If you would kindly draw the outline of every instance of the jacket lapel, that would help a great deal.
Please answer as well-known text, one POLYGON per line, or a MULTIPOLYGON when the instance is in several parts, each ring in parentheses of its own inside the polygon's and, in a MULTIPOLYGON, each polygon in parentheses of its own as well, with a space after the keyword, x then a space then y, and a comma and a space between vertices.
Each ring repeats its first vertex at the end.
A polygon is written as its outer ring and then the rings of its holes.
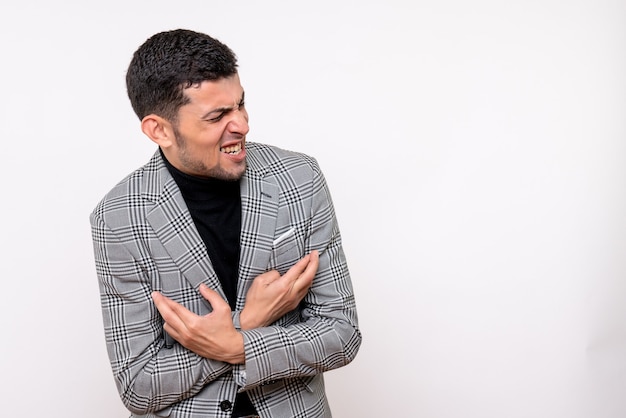
POLYGON ((145 197, 154 202, 154 206, 148 209, 146 216, 147 220, 155 232, 157 237, 178 268, 193 288, 197 288, 203 282, 220 293, 221 297, 226 298, 209 258, 206 247, 196 228, 179 189, 166 167, 158 151, 147 166, 144 175, 144 185, 145 197))
POLYGON ((264 178, 262 168, 250 153, 247 157, 248 167, 240 183, 241 189, 242 221, 240 239, 240 254, 237 308, 242 308, 245 301, 245 295, 255 277, 266 271, 269 265, 278 211, 279 188, 276 183, 264 178))

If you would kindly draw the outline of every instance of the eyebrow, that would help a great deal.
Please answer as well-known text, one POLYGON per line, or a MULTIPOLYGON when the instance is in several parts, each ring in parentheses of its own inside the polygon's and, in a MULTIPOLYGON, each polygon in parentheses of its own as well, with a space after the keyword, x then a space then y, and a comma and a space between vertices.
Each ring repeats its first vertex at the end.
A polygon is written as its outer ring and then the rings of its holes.
POLYGON ((233 110, 235 107, 239 107, 244 101, 245 96, 245 92, 246 91, 242 92, 241 98, 236 106, 227 106, 221 107, 211 110, 203 115, 201 119, 209 119, 211 115, 218 113, 221 114, 226 113, 233 110))

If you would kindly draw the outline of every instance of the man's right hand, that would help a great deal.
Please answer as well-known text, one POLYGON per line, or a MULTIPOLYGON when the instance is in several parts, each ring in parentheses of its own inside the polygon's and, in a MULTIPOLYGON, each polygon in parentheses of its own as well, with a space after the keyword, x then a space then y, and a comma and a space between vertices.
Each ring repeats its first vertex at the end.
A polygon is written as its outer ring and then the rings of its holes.
POLYGON ((270 325, 285 314, 296 308, 309 290, 319 265, 319 255, 318 251, 313 251, 301 259, 295 264, 282 276, 275 270, 271 270, 256 277, 247 293, 244 307, 240 315, 241 330, 246 330, 270 325))

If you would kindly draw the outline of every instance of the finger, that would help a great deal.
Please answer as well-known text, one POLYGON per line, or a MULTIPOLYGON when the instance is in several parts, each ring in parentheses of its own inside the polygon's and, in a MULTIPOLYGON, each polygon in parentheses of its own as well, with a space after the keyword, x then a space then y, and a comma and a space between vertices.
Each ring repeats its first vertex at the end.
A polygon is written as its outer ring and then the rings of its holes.
POLYGON ((269 285, 281 277, 279 272, 276 270, 270 270, 266 272, 261 274, 255 278, 254 282, 259 282, 260 284, 269 285))
POLYGON ((230 313, 230 306, 215 290, 211 289, 203 283, 198 287, 201 294, 210 304, 213 310, 213 311, 220 310, 225 310, 227 309, 230 313))
POLYGON ((309 288, 317 272, 319 264, 319 254, 317 250, 315 250, 310 253, 310 257, 309 262, 304 270, 297 278, 293 286, 293 290, 299 292, 309 288))
POLYGON ((170 316, 174 314, 172 310, 169 305, 170 299, 161 294, 160 292, 154 291, 151 295, 154 303, 160 313, 162 317, 170 316))
POLYGON ((282 277, 286 280, 291 282, 297 280, 298 278, 305 270, 310 261, 311 255, 307 254, 302 258, 287 271, 282 277))
POLYGON ((319 265, 319 253, 317 250, 313 250, 310 254, 311 258, 306 270, 305 269, 305 273, 308 272, 312 272, 314 276, 318 269, 319 265))
POLYGON ((309 261, 305 269, 301 273, 298 278, 311 279, 315 276, 319 265, 319 254, 317 250, 313 250, 309 255, 309 261))
POLYGON ((153 300, 163 319, 169 326, 176 330, 180 330, 186 328, 185 321, 190 319, 189 318, 196 315, 185 308, 185 307, 157 292, 153 292, 152 295, 153 300))

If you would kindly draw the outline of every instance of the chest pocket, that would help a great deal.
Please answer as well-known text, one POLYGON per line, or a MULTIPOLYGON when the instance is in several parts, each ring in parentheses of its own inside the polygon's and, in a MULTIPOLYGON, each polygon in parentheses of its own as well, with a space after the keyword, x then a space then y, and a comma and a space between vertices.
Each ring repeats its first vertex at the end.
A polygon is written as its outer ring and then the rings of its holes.
POLYGON ((296 231, 293 227, 288 230, 273 240, 272 252, 270 260, 270 269, 276 269, 281 275, 283 274, 304 255, 302 245, 296 237, 296 231))

